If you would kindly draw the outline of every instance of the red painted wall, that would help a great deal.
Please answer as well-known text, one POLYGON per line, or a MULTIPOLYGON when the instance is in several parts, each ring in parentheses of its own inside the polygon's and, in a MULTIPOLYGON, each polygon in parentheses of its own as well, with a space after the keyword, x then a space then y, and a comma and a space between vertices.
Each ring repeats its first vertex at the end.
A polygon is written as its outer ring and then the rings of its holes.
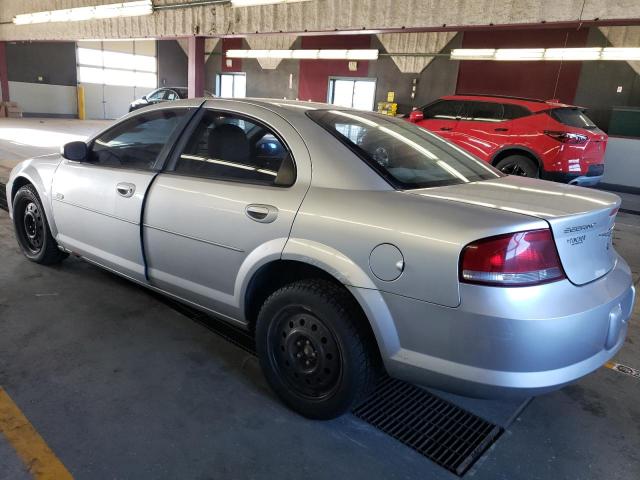
MULTIPOLYGON (((323 102, 327 102, 328 81, 330 76, 341 76, 364 77, 368 76, 368 61, 358 61, 357 71, 352 72, 348 70, 348 61, 334 60, 301 60, 299 67, 299 83, 298 96, 300 100, 309 100, 323 102)), ((371 39, 369 35, 336 35, 334 36, 302 36, 301 49, 370 49, 371 39)))
MULTIPOLYGON (((508 62, 488 61, 460 61, 456 93, 463 94, 478 93, 520 96, 543 99, 558 98, 565 103, 573 103, 581 70, 582 62, 570 61, 561 62, 557 61, 508 62)), ((550 29, 524 30, 464 31, 462 48, 556 48, 569 47, 586 47, 588 29, 550 29)))
POLYGON ((236 58, 232 59, 232 66, 227 68, 226 61, 226 51, 230 49, 245 49, 244 44, 244 39, 240 38, 222 38, 222 64, 221 68, 222 72, 242 72, 242 59, 236 58))

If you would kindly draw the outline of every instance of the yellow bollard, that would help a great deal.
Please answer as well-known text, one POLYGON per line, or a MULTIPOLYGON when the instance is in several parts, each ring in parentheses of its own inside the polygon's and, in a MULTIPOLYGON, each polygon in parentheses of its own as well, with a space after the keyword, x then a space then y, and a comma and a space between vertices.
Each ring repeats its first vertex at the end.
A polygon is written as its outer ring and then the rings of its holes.
POLYGON ((81 120, 85 120, 86 116, 85 111, 85 98, 84 89, 85 88, 78 84, 77 89, 77 98, 78 114, 78 118, 81 120))

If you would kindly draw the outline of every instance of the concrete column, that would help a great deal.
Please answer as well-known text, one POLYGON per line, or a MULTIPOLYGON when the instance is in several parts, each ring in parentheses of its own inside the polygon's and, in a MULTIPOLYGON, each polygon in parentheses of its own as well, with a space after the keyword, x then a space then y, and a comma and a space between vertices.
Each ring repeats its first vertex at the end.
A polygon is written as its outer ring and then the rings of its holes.
POLYGON ((8 76, 8 72, 6 56, 6 42, 0 40, 0 88, 2 92, 1 97, 2 101, 10 101, 9 92, 8 76))
POLYGON ((205 59, 205 52, 204 50, 205 38, 193 36, 188 38, 188 98, 202 97, 204 94, 204 87, 205 77, 204 73, 205 59))

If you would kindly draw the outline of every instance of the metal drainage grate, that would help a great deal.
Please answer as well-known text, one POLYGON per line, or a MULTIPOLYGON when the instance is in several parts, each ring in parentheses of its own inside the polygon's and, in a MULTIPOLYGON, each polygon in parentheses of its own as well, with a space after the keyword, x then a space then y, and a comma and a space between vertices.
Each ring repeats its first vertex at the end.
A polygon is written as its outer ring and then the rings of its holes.
MULTIPOLYGON (((360 405, 353 410, 354 415, 415 450, 432 461, 457 475, 462 476, 500 436, 503 429, 432 394, 414 385, 386 376, 371 395, 360 405)), ((249 353, 255 355, 255 342, 252 334, 246 331, 214 318, 159 294, 154 294, 163 302, 249 353)))
POLYGON ((387 377, 364 403, 352 412, 358 417, 420 453, 432 461, 461 477, 488 448, 495 442, 502 432, 502 428, 456 406, 414 385, 387 377))
POLYGON ((8 208, 6 196, 6 187, 4 183, 0 182, 0 209, 4 210, 8 210, 8 208))

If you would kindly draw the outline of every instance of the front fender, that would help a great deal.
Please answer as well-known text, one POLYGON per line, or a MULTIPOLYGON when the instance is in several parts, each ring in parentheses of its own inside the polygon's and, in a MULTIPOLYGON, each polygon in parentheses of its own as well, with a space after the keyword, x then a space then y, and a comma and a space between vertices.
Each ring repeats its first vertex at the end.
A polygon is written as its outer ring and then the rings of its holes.
POLYGON ((61 160, 59 153, 26 160, 18 164, 12 171, 8 182, 6 186, 7 194, 7 199, 9 214, 13 218, 12 210, 13 192, 14 186, 19 179, 23 179, 34 185, 39 196, 42 202, 52 235, 56 237, 58 232, 56 227, 52 209, 51 187, 54 174, 61 160))

